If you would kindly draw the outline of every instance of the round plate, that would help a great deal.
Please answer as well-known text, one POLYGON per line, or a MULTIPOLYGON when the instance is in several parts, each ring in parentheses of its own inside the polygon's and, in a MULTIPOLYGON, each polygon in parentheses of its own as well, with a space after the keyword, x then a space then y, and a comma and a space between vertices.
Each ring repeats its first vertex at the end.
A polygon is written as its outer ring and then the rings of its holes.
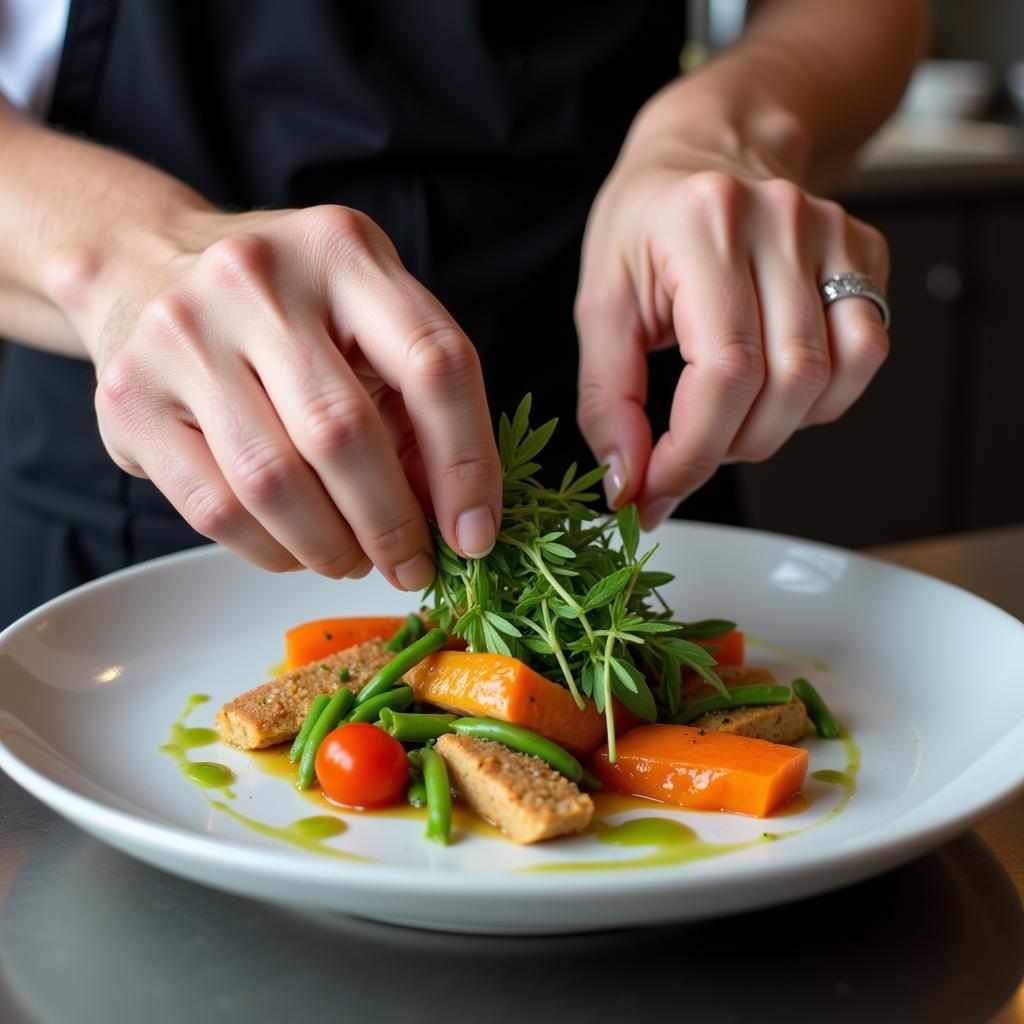
MULTIPOLYGON (((701 841, 666 848, 608 843, 601 830, 524 848, 472 830, 457 830, 447 849, 423 841, 421 820, 345 814, 346 832, 301 850, 273 831, 310 815, 325 815, 243 753, 216 743, 190 752, 192 759, 222 762, 235 773, 229 794, 193 785, 161 747, 193 693, 212 698, 194 709, 188 725, 208 727, 219 704, 261 682, 281 655, 283 631, 303 620, 345 614, 406 612, 416 599, 393 591, 380 577, 336 583, 305 573, 273 577, 211 546, 116 573, 52 601, 0 634, 3 693, 0 721, 0 766, 41 800, 96 836, 144 860, 194 880, 261 899, 449 930, 543 933, 687 920, 777 903, 829 889, 889 868, 944 841, 1014 795, 1024 780, 1024 625, 956 587, 841 550, 768 534, 717 526, 670 523, 654 534, 661 546, 652 563, 678 575, 663 593, 681 618, 729 617, 749 634, 748 663, 770 666, 784 682, 805 674, 816 683, 861 749, 863 761, 853 799, 835 815, 844 788, 809 777, 797 812, 764 821, 723 814, 687 813, 656 804, 610 815, 610 826, 635 817, 664 817, 689 827, 701 841)), ((809 740, 812 771, 845 769, 848 752, 840 741, 809 740)))

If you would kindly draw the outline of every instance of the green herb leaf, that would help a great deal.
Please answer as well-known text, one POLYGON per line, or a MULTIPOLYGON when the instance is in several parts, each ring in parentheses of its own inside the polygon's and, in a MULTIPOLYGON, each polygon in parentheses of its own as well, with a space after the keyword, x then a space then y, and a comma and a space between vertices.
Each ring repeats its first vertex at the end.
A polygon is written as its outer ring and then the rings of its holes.
POLYGON ((512 426, 512 437, 514 445, 518 445, 524 437, 529 426, 529 419, 532 402, 532 394, 527 393, 521 401, 514 415, 512 426))
POLYGON ((423 597, 429 620, 465 639, 471 650, 528 658, 531 667, 552 681, 568 687, 579 703, 583 694, 593 699, 602 714, 611 693, 643 720, 668 719, 680 709, 682 671, 693 670, 717 690, 725 690, 714 672, 715 655, 693 641, 712 639, 734 627, 723 619, 684 624, 676 622, 657 588, 672 582, 673 575, 645 567, 655 548, 638 557, 640 533, 637 511, 633 505, 605 518, 593 506, 597 499, 593 489, 607 472, 603 465, 577 475, 577 466, 567 468, 556 491, 540 481, 540 455, 555 430, 555 420, 530 429, 531 396, 526 395, 513 415, 498 418, 498 442, 503 475, 502 518, 496 543, 490 554, 481 560, 462 559, 434 528, 438 572, 423 597))
POLYGON ((637 510, 635 504, 631 503, 618 511, 617 516, 618 527, 623 543, 623 548, 627 558, 631 562, 635 560, 639 539, 639 523, 637 510))
POLYGON ((657 708, 655 700, 645 680, 641 679, 636 692, 631 691, 623 685, 621 677, 616 675, 613 681, 613 692, 617 699, 629 710, 643 721, 654 722, 657 718, 657 708))
POLYGON ((535 430, 531 431, 520 446, 516 454, 517 461, 523 462, 533 459, 547 444, 557 427, 558 419, 551 419, 535 430))
POLYGON ((588 611, 607 604, 625 588, 634 572, 633 566, 625 566, 599 581, 590 588, 583 601, 583 608, 588 611))
POLYGON ((484 614, 488 622, 496 629, 500 632, 517 638, 522 637, 522 632, 509 621, 491 610, 487 610, 484 614))
POLYGON ((679 634, 683 638, 690 640, 701 640, 712 639, 720 637, 736 628, 736 623, 727 620, 715 619, 709 619, 682 625, 679 634))

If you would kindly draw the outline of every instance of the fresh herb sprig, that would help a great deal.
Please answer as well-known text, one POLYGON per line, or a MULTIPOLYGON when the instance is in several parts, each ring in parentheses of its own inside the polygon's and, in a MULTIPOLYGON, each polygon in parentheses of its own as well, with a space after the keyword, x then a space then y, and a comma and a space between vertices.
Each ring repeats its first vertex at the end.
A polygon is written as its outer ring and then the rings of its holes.
POLYGON ((547 487, 536 478, 541 466, 536 460, 556 429, 557 419, 530 429, 531 395, 525 396, 511 421, 504 413, 499 422, 499 448, 503 478, 502 520, 494 549, 483 559, 463 559, 436 533, 439 571, 425 595, 430 617, 439 627, 464 638, 472 650, 515 656, 546 677, 566 685, 580 708, 588 696, 606 716, 610 758, 616 758, 612 695, 645 722, 672 716, 680 709, 682 669, 694 670, 721 694, 727 692, 714 671, 714 655, 694 641, 722 635, 734 625, 721 619, 679 624, 657 590, 675 577, 646 567, 658 545, 638 555, 640 532, 635 505, 604 518, 592 505, 599 496, 591 489, 602 479, 606 466, 578 475, 575 463, 568 468, 557 488, 547 487))

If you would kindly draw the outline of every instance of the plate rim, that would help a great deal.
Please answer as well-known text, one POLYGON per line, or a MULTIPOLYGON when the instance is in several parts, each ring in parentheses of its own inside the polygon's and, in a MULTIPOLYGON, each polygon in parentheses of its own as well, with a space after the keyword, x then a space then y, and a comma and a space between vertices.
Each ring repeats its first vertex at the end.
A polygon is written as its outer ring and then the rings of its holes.
MULTIPOLYGON (((307 851, 265 847, 201 833, 167 821, 150 821, 79 793, 22 760, 7 744, 8 729, 0 729, 0 769, 57 813, 104 839, 111 834, 158 851, 170 848, 204 864, 232 867, 270 876, 279 881, 294 880, 296 863, 301 863, 303 876, 318 884, 355 882, 368 890, 428 890, 432 897, 460 893, 504 900, 520 896, 549 895, 553 889, 570 899, 587 898, 596 889, 644 894, 684 890, 698 883, 720 885, 782 882, 810 869, 824 873, 880 861, 893 866, 958 834, 1024 792, 1024 758, 1018 770, 994 779, 986 797, 968 808, 914 825, 921 809, 942 792, 862 835, 846 838, 838 848, 757 865, 756 872, 733 858, 715 858, 710 878, 695 865, 616 869, 615 878, 625 884, 608 885, 603 872, 533 873, 519 871, 469 873, 371 861, 363 863, 323 858, 307 851)), ((907 575, 980 604, 1024 633, 1024 621, 969 590, 915 569, 890 563, 876 556, 809 539, 725 524, 675 519, 663 527, 682 532, 739 534, 798 544, 838 554, 897 575, 907 575)), ((6 653, 11 639, 56 608, 75 602, 95 591, 114 587, 131 578, 156 573, 166 564, 239 558, 213 542, 122 568, 73 588, 24 614, 0 632, 0 654, 6 653)), ((1024 718, 1003 735, 992 750, 1024 739, 1024 718)), ((947 785, 974 770, 974 762, 947 785)))

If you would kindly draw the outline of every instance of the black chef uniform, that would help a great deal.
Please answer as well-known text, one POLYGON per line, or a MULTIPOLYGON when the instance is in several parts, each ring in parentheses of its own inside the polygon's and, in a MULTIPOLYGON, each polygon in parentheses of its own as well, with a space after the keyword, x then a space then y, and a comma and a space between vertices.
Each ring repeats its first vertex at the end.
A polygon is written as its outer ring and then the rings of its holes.
MULTIPOLYGON (((563 417, 547 461, 558 470, 573 458, 592 463, 573 422, 577 349, 571 314, 585 217, 639 106, 677 73, 686 4, 651 0, 540 3, 463 0, 73 0, 49 118, 53 124, 152 162, 226 209, 344 204, 368 213, 393 240, 405 264, 447 307, 480 350, 492 413, 512 409, 527 389, 534 393, 536 415, 563 417)), ((91 364, 10 344, 0 373, 0 627, 42 601, 78 583, 137 561, 204 542, 150 483, 125 475, 109 460, 98 437, 92 401, 96 381, 91 364)), ((731 477, 721 476, 685 506, 687 516, 736 521, 731 477)), ((652 376, 652 420, 661 429, 681 363, 671 354, 662 357, 652 376)))

